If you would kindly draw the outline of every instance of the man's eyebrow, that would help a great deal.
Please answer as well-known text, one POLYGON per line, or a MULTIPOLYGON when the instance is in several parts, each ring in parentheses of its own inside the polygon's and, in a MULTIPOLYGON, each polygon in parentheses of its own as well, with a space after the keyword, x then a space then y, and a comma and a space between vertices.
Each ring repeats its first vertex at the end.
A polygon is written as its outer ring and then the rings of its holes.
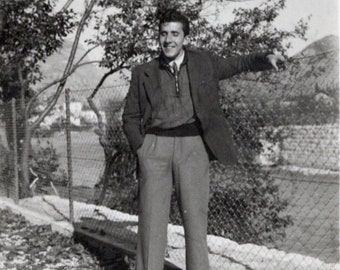
POLYGON ((161 30, 160 33, 161 34, 167 33, 178 34, 181 32, 177 30, 166 31, 168 30, 161 30))

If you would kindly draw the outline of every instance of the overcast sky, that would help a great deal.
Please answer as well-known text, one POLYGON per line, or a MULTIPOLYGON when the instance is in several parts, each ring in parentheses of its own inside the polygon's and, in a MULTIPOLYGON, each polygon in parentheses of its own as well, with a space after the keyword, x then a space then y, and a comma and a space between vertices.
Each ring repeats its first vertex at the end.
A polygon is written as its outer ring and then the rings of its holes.
MULTIPOLYGON (((281 29, 290 30, 294 29, 294 25, 298 20, 302 18, 307 20, 310 14, 311 16, 309 22, 309 29, 307 33, 307 41, 296 40, 292 40, 292 48, 289 52, 289 56, 301 50, 312 42, 330 34, 339 35, 339 23, 338 19, 339 15, 338 6, 338 0, 286 0, 286 8, 280 14, 275 22, 275 26, 281 29)), ((251 0, 237 3, 233 1, 223 5, 223 9, 218 18, 211 16, 211 20, 216 23, 225 23, 230 21, 233 17, 232 11, 238 7, 255 7, 261 4, 265 0, 251 0)))
MULTIPOLYGON (((290 56, 301 50, 312 42, 330 34, 339 35, 339 23, 338 19, 339 15, 338 6, 338 0, 286 0, 286 8, 280 14, 275 22, 275 26, 281 29, 292 30, 297 21, 302 18, 306 19, 311 15, 309 22, 309 29, 307 35, 307 41, 297 40, 291 40, 292 46, 288 53, 290 56)), ((218 17, 214 16, 209 17, 210 21, 214 23, 225 23, 231 21, 233 17, 232 12, 236 7, 254 7, 260 5, 264 0, 242 0, 242 2, 225 2, 218 17)), ((73 6, 75 9, 82 10, 83 6, 84 0, 75 0, 73 6)), ((93 59, 99 59, 102 52, 99 51, 89 56, 93 59)), ((214 6, 210 5, 205 11, 206 14, 215 14, 213 11, 214 6)), ((85 31, 82 40, 90 36, 92 32, 89 31, 85 31)), ((60 4, 67 0, 59 1, 60 4)))

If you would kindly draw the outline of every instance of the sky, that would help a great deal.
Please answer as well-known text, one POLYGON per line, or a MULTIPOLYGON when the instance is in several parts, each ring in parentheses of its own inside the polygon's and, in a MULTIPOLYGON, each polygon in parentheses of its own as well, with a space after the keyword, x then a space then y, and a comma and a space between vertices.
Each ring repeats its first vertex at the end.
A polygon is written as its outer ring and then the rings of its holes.
MULTIPOLYGON (((339 35, 339 0, 286 0, 286 7, 280 14, 274 24, 278 28, 288 30, 294 29, 294 25, 301 19, 307 20, 309 16, 309 29, 307 33, 307 41, 299 40, 301 39, 290 40, 292 47, 288 52, 288 56, 291 56, 305 48, 309 44, 327 35, 339 35)), ((255 7, 267 0, 241 0, 241 2, 235 2, 225 1, 223 5, 219 7, 221 11, 216 18, 214 10, 215 6, 211 4, 206 4, 206 8, 204 12, 212 23, 229 23, 233 18, 232 12, 235 8, 242 7, 255 7)), ((84 0, 76 0, 72 6, 77 10, 82 10, 83 6, 84 0)), ((93 60, 99 60, 102 51, 98 50, 88 56, 93 60)), ((94 33, 86 29, 83 35, 82 40, 86 39, 94 33)), ((67 0, 65 0, 58 2, 61 4, 67 0)))
MULTIPOLYGON (((294 29, 294 26, 298 20, 303 19, 308 20, 309 28, 307 35, 307 41, 297 40, 291 40, 293 48, 288 51, 288 55, 292 55, 306 47, 309 44, 327 35, 339 35, 339 0, 286 0, 286 8, 280 12, 280 14, 274 24, 278 28, 286 30, 290 30, 294 29)), ((248 0, 250 1, 236 2, 230 2, 223 5, 223 8, 218 17, 213 16, 210 18, 213 23, 226 23, 232 20, 233 16, 232 12, 235 8, 240 7, 246 8, 249 7, 256 7, 265 1, 263 0, 248 0)), ((210 9, 215 8, 210 5, 210 9)))

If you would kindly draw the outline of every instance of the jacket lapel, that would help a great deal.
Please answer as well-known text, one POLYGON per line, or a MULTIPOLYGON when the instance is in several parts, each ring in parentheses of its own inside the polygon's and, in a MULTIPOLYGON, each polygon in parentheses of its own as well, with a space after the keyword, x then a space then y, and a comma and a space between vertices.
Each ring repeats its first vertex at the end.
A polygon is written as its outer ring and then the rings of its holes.
POLYGON ((143 85, 145 89, 148 98, 153 108, 153 111, 158 110, 156 109, 160 107, 160 104, 162 99, 162 95, 160 78, 159 63, 157 59, 153 61, 148 65, 147 65, 144 71, 144 76, 143 85))
POLYGON ((187 54, 188 60, 187 64, 188 66, 188 74, 190 85, 193 102, 195 107, 199 104, 199 91, 201 84, 202 79, 202 75, 201 68, 202 64, 197 57, 193 56, 191 51, 187 50, 187 54))

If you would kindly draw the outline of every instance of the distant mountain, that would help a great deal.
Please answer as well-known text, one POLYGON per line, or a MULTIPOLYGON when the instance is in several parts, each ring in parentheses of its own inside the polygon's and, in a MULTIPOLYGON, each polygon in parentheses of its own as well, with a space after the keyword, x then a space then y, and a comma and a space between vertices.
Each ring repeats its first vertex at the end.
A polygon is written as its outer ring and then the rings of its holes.
POLYGON ((305 48, 300 52, 295 55, 294 57, 299 57, 312 56, 318 54, 327 52, 332 50, 339 49, 339 39, 336 35, 330 35, 323 38, 312 43, 305 48))
POLYGON ((293 89, 299 89, 303 91, 302 94, 307 95, 315 95, 321 92, 332 96, 335 91, 339 92, 339 37, 332 35, 330 35, 314 42, 293 57, 290 65, 288 68, 289 73, 294 83, 293 89))
MULTIPOLYGON (((97 63, 90 64, 79 67, 72 75, 68 77, 65 89, 68 88, 71 90, 71 99, 77 101, 86 102, 86 98, 91 94, 92 90, 97 84, 105 73, 107 70, 99 68, 97 63)), ((69 40, 65 40, 62 48, 57 52, 47 58, 46 62, 41 64, 41 68, 44 78, 40 83, 35 86, 36 89, 54 80, 59 79, 62 75, 68 59, 72 46, 73 41, 69 40)), ((114 74, 108 78, 104 84, 102 89, 96 95, 95 101, 99 104, 105 105, 108 100, 122 100, 126 94, 127 90, 126 81, 120 74, 114 74)), ((75 60, 75 63, 86 51, 83 45, 79 44, 75 60)), ((45 99, 52 94, 56 87, 53 87, 45 93, 45 99)), ((83 62, 89 62, 90 60, 87 56, 83 62)), ((59 102, 64 102, 63 95, 59 102)))

